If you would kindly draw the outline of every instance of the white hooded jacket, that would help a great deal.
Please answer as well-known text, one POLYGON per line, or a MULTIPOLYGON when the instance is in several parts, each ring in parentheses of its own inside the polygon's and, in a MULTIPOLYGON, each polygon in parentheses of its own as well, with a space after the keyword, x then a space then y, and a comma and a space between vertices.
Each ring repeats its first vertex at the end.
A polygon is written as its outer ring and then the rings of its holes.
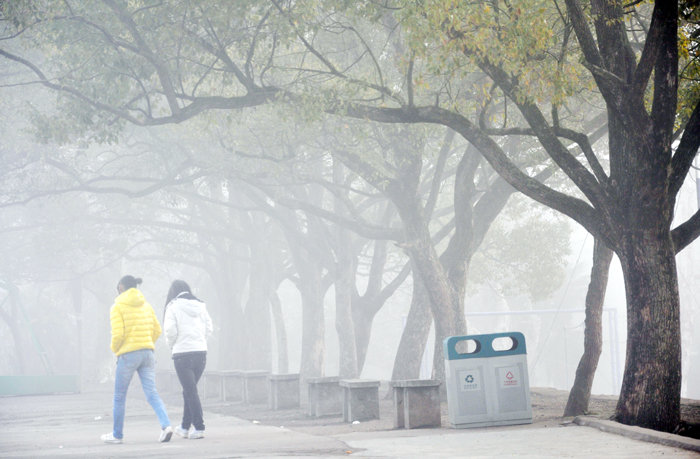
POLYGON ((204 303, 198 300, 183 298, 184 292, 170 302, 167 307, 164 320, 164 332, 167 344, 171 349, 173 355, 182 353, 200 351, 207 351, 207 338, 212 334, 212 322, 204 303))

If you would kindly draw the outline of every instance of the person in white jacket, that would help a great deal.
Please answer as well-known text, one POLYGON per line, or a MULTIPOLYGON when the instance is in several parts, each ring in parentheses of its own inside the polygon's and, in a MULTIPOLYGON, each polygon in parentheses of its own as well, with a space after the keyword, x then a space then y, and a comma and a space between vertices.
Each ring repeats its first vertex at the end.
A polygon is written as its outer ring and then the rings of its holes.
POLYGON ((174 429, 175 433, 185 438, 194 439, 203 438, 205 428, 201 403, 197 388, 197 384, 206 366, 207 338, 212 334, 212 321, 207 311, 205 303, 193 295, 189 286, 185 281, 176 280, 171 284, 166 301, 164 323, 164 332, 167 343, 171 350, 175 368, 177 375, 183 389, 184 411, 181 425, 174 429))

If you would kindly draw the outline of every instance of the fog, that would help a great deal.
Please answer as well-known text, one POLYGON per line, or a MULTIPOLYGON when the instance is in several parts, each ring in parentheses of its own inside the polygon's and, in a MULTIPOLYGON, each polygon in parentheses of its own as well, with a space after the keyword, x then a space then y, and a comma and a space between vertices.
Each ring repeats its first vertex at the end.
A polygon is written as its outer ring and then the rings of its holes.
MULTIPOLYGON (((2 58, 0 68, 0 375, 77 375, 83 388, 112 384, 116 361, 110 350, 109 311, 120 278, 127 273, 143 279, 141 290, 162 321, 169 283, 183 278, 206 304, 215 325, 208 352, 208 370, 249 370, 379 379, 444 378, 440 333, 482 334, 515 331, 525 334, 530 386, 570 390, 584 349, 585 308, 592 267, 594 237, 574 220, 517 192, 464 134, 410 112, 402 119, 392 117, 385 107, 448 107, 487 134, 478 148, 496 150, 528 180, 593 209, 588 196, 528 130, 517 130, 528 121, 505 95, 484 82, 484 72, 457 61, 453 74, 432 72, 430 56, 416 64, 390 17, 352 29, 352 39, 331 28, 311 52, 305 34, 292 35, 284 52, 275 30, 265 47, 244 34, 256 28, 224 17, 228 41, 248 51, 225 59, 198 41, 205 34, 173 32, 172 78, 165 78, 155 55, 171 51, 159 35, 149 38, 164 49, 135 54, 147 62, 130 63, 118 29, 104 44, 90 32, 83 36, 72 29, 33 38, 44 47, 25 47, 5 29, 4 57, 13 51, 56 73, 50 78, 18 59, 2 58), (307 63, 324 52, 339 62, 333 67, 328 57, 307 63), (371 122, 363 104, 377 110, 371 122)), ((591 151, 562 137, 562 150, 596 180, 611 170, 605 104, 587 80, 565 105, 535 82, 529 94, 558 125, 560 119, 584 133, 591 151)), ((592 388, 593 394, 619 394, 625 365, 627 303, 621 265, 615 256, 609 273, 602 314, 602 350, 592 388)), ((681 306, 682 397, 700 399, 699 284, 700 242, 694 241, 676 256, 681 306)), ((699 169, 690 168, 674 208, 674 227, 695 215, 700 205, 699 169)), ((173 368, 163 337, 155 345, 159 370, 173 368)), ((523 79, 539 80, 538 70, 523 79)), ((581 75, 571 72, 572 87, 581 75)))
MULTIPOLYGON (((152 133, 135 131, 127 146, 94 147, 62 146, 52 152, 52 163, 41 159, 42 152, 58 147, 36 144, 23 135, 10 145, 31 145, 31 149, 14 152, 4 148, 5 165, 2 217, 3 263, 0 374, 78 374, 83 385, 110 384, 115 362, 109 350, 109 309, 116 294, 116 282, 125 273, 144 278, 142 290, 161 319, 169 282, 182 278, 191 284, 196 294, 207 302, 216 327, 210 343, 209 369, 266 369, 273 372, 302 372, 303 309, 301 277, 294 271, 289 248, 279 234, 281 223, 268 215, 280 204, 264 209, 275 197, 282 202, 289 195, 268 191, 261 205, 239 191, 235 176, 222 185, 222 174, 209 168, 205 161, 217 156, 216 150, 198 167, 178 169, 177 178, 158 175, 180 167, 171 148, 185 150, 188 146, 168 143, 167 136, 179 135, 178 129, 152 133), (279 299, 283 329, 274 327, 274 318, 267 304, 250 306, 252 275, 262 273, 279 299), (251 326, 264 335, 268 349, 250 349, 265 346, 265 341, 244 342, 230 335, 251 326), (217 201, 227 194, 239 202, 222 207, 217 201), (250 319, 250 307, 261 309, 263 319, 250 319), (230 307, 249 310, 241 317, 226 311, 230 307), (242 225, 237 218, 255 213, 259 215, 242 225), (279 247, 267 260, 262 258, 273 246, 279 247), (232 320, 254 321, 237 328, 232 320), (267 267, 262 271, 251 268, 253 263, 267 267), (284 330, 284 342, 280 342, 278 330, 284 330), (255 240, 263 235, 263 247, 255 240)), ((483 245, 484 257, 471 263, 470 280, 465 296, 467 332, 473 334, 519 331, 525 334, 531 386, 569 390, 583 349, 584 303, 591 271, 592 237, 579 227, 516 194, 493 225, 483 245), (503 229, 527 220, 560 234, 561 247, 557 247, 551 234, 547 242, 503 229), (510 245, 532 247, 530 251, 512 251, 510 245), (548 258, 548 249, 558 253, 548 258)), ((373 320, 366 358, 358 377, 390 380, 412 297, 411 274, 380 308, 373 320)), ((596 394, 618 394, 623 373, 626 337, 624 284, 618 261, 613 262, 603 311, 603 348, 592 390, 596 394)), ((678 256, 683 322, 683 397, 699 398, 698 387, 690 382, 700 376, 694 324, 698 323, 696 258, 699 250, 696 242, 678 256)), ((331 284, 323 296, 323 375, 337 375, 340 371, 335 289, 331 284)), ((359 243, 356 281, 359 292, 366 288, 374 247, 369 239, 359 243)), ((405 252, 392 242, 383 283, 391 281, 406 261, 405 252)), ((677 210, 679 219, 691 214, 698 204, 694 184, 691 179, 683 191, 677 210)), ((430 330, 417 377, 432 378, 434 332, 430 330)), ((161 338, 157 344, 158 368, 170 368, 169 351, 161 338)), ((315 166, 323 175, 323 155, 308 160, 306 174, 315 166)), ((283 182, 283 190, 304 185, 283 182)), ((304 219, 310 216, 298 210, 295 215, 304 219)), ((354 234, 347 240, 358 245, 354 234)), ((184 151, 184 159, 196 152, 184 151)))

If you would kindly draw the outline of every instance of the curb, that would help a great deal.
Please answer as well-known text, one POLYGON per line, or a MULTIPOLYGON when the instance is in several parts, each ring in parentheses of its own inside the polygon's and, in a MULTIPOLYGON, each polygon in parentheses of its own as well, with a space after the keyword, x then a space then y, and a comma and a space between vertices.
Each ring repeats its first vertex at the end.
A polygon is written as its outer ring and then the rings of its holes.
POLYGON ((650 429, 634 426, 625 425, 614 421, 604 420, 589 416, 576 416, 573 421, 577 425, 597 428, 602 431, 625 436, 637 440, 669 446, 697 452, 700 452, 700 440, 673 434, 657 431, 650 429))

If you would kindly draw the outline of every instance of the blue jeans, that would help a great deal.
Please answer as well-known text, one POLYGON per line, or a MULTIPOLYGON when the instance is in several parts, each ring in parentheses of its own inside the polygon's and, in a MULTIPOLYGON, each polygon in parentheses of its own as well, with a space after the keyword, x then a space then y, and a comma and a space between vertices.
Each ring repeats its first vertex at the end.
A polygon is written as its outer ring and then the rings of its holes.
POLYGON ((154 410, 158 418, 161 428, 169 426, 170 422, 163 402, 157 392, 155 384, 155 358, 153 350, 149 348, 121 354, 118 358, 115 379, 113 414, 113 436, 119 439, 123 438, 123 429, 127 391, 134 372, 138 372, 142 387, 148 402, 154 410))

